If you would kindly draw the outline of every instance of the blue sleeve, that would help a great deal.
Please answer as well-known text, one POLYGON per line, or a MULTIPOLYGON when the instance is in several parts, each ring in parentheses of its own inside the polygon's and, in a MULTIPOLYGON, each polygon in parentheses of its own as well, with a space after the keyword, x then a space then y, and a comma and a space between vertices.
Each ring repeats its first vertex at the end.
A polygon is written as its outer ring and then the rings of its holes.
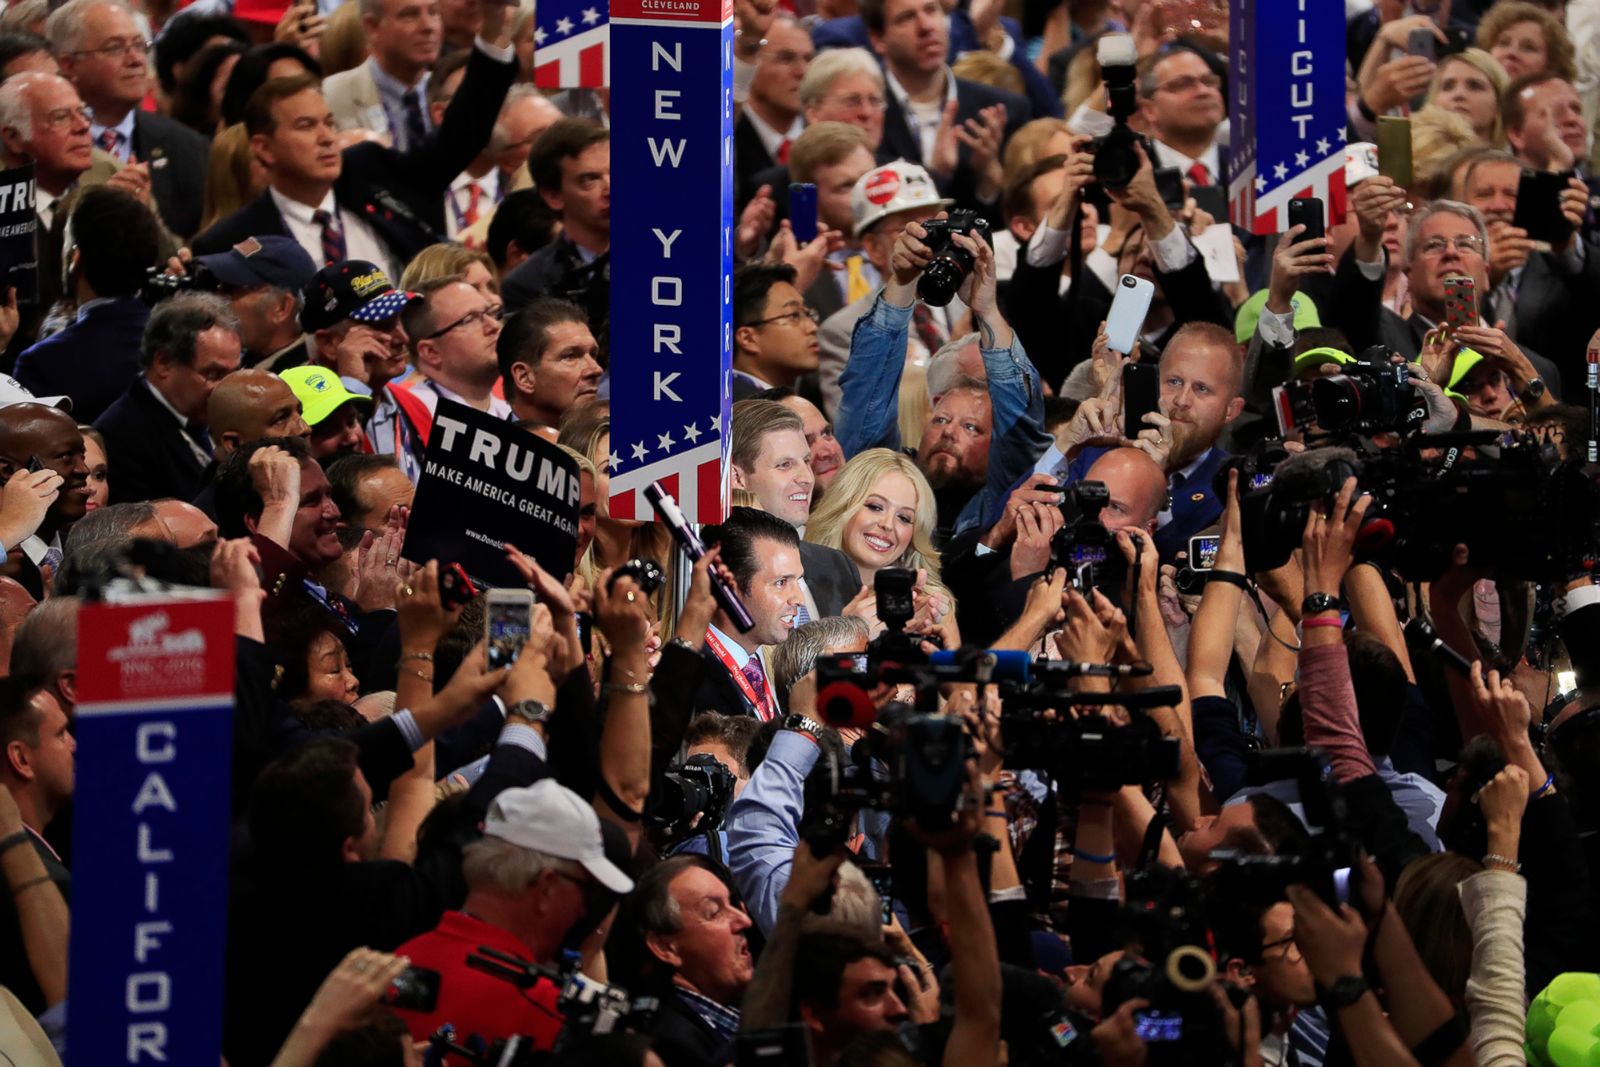
POLYGON ((729 812, 727 823, 728 862, 735 884, 750 910, 751 918, 763 933, 769 936, 776 922, 779 898, 788 878, 794 850, 799 841, 798 827, 803 808, 805 779, 821 754, 817 742, 792 730, 777 733, 764 759, 729 812))
POLYGON ((1245 785, 1249 750, 1238 720, 1238 709, 1225 697, 1203 696, 1193 699, 1191 706, 1196 754, 1210 779, 1213 791, 1219 803, 1223 803, 1245 785))
POLYGON ((841 396, 835 424, 836 437, 847 459, 870 447, 901 448, 898 424, 899 388, 906 356, 912 308, 889 305, 880 292, 868 313, 858 320, 852 334, 849 355, 840 379, 841 396))
POLYGON ((1036 370, 1023 348, 1020 338, 1013 329, 1013 341, 1008 349, 981 349, 992 406, 992 433, 988 459, 988 475, 984 489, 964 506, 955 526, 956 534, 980 525, 996 503, 1003 504, 1005 496, 1017 482, 1029 474, 1040 457, 1055 442, 1044 426, 1042 387, 1036 370))

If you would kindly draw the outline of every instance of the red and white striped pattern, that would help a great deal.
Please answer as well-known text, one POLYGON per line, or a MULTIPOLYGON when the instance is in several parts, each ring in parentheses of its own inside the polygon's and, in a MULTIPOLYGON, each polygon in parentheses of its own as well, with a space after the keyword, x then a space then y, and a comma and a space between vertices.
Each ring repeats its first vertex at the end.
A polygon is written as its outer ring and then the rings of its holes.
POLYGON ((722 461, 723 440, 719 438, 622 474, 613 474, 610 480, 609 517, 623 520, 653 520, 654 511, 642 491, 654 481, 660 481, 664 489, 674 497, 688 521, 705 524, 722 522, 727 516, 730 487, 724 476, 725 466, 722 461))
POLYGON ((1258 234, 1269 235, 1281 233, 1288 229, 1287 208, 1289 200, 1316 197, 1328 205, 1328 225, 1335 225, 1343 220, 1346 210, 1346 192, 1344 176, 1344 155, 1343 150, 1308 169, 1299 181, 1277 187, 1259 197, 1255 193, 1256 170, 1251 167, 1240 173, 1230 186, 1232 220, 1258 234))
POLYGON ((584 88, 597 88, 609 86, 609 24, 603 24, 536 48, 534 70, 535 84, 539 89, 584 88))

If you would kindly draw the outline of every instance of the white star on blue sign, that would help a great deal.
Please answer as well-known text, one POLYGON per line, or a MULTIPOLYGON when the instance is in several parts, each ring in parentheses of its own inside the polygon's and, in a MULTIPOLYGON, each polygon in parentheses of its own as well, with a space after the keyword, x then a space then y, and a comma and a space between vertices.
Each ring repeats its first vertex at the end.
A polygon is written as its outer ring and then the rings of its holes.
POLYGON ((665 451, 669 451, 675 446, 669 434, 658 434, 658 450, 665 451))
POLYGON ((1267 179, 1263 176, 1258 175, 1255 179, 1255 189, 1257 193, 1264 191, 1268 184, 1267 179))
POLYGON ((613 452, 609 453, 608 462, 609 470, 614 473, 620 468, 621 460, 617 453, 613 452))
POLYGON ((1282 163, 1273 166, 1274 178, 1281 181, 1287 176, 1288 167, 1282 163))
POLYGON ((691 424, 684 427, 683 436, 692 443, 697 443, 698 437, 702 434, 698 429, 696 424, 691 424))
POLYGON ((713 432, 720 432, 721 428, 721 419, 720 415, 715 415, 710 418, 710 427, 713 432))
POLYGON ((642 461, 646 456, 648 449, 641 443, 636 443, 632 446, 633 458, 637 461, 642 461))
POLYGON ((584 24, 591 26, 598 22, 600 17, 597 10, 591 7, 584 10, 581 17, 584 24))
POLYGON ((1321 138, 1316 143, 1316 150, 1318 154, 1324 156, 1328 154, 1330 148, 1330 144, 1326 138, 1321 138))
POLYGON ((1341 126, 1337 131, 1338 140, 1342 143, 1347 143, 1347 129, 1341 126))
POLYGON ((546 42, 548 34, 541 28, 536 28, 534 36, 536 46, 537 45, 542 45, 546 42))
POLYGON ((557 21, 556 26, 557 33, 564 36, 570 34, 573 29, 573 24, 570 19, 563 18, 557 21))
POLYGON ((1309 154, 1303 151, 1299 151, 1295 155, 1296 166, 1303 168, 1307 166, 1309 162, 1309 154))

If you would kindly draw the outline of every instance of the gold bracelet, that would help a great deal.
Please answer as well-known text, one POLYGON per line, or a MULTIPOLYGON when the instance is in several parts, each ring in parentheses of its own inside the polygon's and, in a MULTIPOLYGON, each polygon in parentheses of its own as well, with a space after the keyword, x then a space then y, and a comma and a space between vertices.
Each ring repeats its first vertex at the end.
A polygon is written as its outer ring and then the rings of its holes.
POLYGON ((434 680, 432 675, 424 673, 417 669, 402 665, 400 669, 415 676, 431 685, 434 680))

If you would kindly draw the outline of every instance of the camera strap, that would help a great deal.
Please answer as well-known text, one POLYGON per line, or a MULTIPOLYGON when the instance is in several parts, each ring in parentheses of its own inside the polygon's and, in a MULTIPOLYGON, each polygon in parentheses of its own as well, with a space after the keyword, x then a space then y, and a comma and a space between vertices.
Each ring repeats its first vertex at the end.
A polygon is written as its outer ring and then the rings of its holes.
POLYGON ((1156 810, 1147 826, 1134 870, 1147 870, 1153 867, 1159 855, 1162 835, 1170 823, 1170 815, 1164 801, 1162 806, 1156 810))

